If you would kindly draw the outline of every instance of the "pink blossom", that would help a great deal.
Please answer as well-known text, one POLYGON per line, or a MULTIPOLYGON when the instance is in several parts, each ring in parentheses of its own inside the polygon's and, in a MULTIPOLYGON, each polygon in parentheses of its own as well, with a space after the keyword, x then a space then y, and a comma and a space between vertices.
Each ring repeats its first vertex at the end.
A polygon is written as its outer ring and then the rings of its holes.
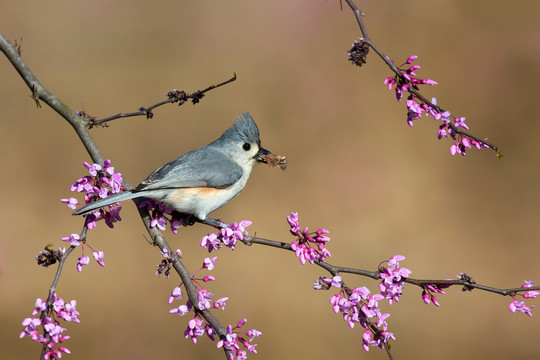
POLYGON ((415 55, 411 55, 413 56, 409 56, 406 61, 409 65, 410 64, 419 57, 415 55))
POLYGON ((218 257, 213 257, 211 258, 205 258, 203 264, 203 268, 207 268, 208 270, 212 270, 214 267, 218 257))
POLYGON ((35 303, 35 308, 32 314, 34 316, 43 311, 47 308, 47 303, 40 298, 38 298, 35 303))
POLYGON ((291 248, 295 253, 301 263, 305 265, 306 261, 313 265, 315 261, 324 261, 326 257, 331 257, 330 252, 323 246, 331 239, 325 235, 330 232, 326 229, 318 229, 317 231, 310 233, 307 227, 301 230, 298 219, 298 213, 291 213, 291 215, 286 218, 291 228, 290 233, 298 238, 291 243, 291 248))
POLYGON ((246 334, 249 337, 251 337, 249 341, 250 342, 251 342, 256 338, 257 338, 262 335, 262 332, 259 331, 255 329, 251 329, 247 331, 246 334))
POLYGON ((171 304, 175 299, 179 300, 182 299, 183 295, 181 287, 180 288, 179 286, 174 288, 168 300, 168 303, 171 304))
POLYGON ((62 241, 70 242, 70 245, 75 247, 80 245, 80 236, 77 234, 74 233, 70 235, 71 236, 61 238, 62 241))
POLYGON ((189 309, 187 305, 181 305, 177 308, 176 308, 169 310, 169 313, 176 314, 177 314, 180 316, 182 316, 188 313, 189 311, 189 309))
POLYGON ((95 259, 98 263, 100 266, 104 267, 105 265, 103 261, 104 256, 104 252, 102 251, 95 251, 94 250, 93 255, 95 259))
POLYGON ((469 128, 465 123, 465 117, 457 117, 459 118, 454 118, 455 126, 459 128, 460 127, 461 127, 468 130, 469 128))
MULTIPOLYGON (((530 298, 536 298, 540 293, 539 291, 529 291, 523 294, 523 298, 527 299, 530 298)), ((524 280, 525 284, 521 285, 521 288, 528 288, 534 286, 534 285, 533 281, 528 281, 524 280)))
POLYGON ((201 239, 201 241, 200 246, 206 248, 207 248, 209 253, 220 248, 221 248, 221 243, 219 239, 217 234, 213 233, 209 233, 201 239))
POLYGON ((29 336, 34 340, 38 338, 39 330, 38 332, 37 327, 41 325, 41 321, 40 319, 31 317, 32 318, 27 318, 23 320, 22 324, 25 328, 20 334, 20 338, 22 338, 25 336, 29 336))
POLYGON ((244 236, 249 234, 245 228, 249 226, 253 223, 248 220, 244 220, 239 223, 235 222, 226 226, 221 228, 218 234, 210 233, 201 239, 201 247, 207 248, 209 252, 221 248, 221 243, 233 250, 238 240, 243 240, 244 236))
POLYGON ((197 337, 203 336, 205 332, 205 328, 203 326, 203 320, 202 320, 198 318, 195 318, 190 320, 184 334, 185 338, 191 338, 191 339, 193 343, 197 343, 197 337))
POLYGON ((71 302, 65 304, 65 309, 58 312, 59 315, 63 320, 68 321, 79 323, 80 321, 78 318, 79 313, 76 309, 76 300, 72 300, 71 302))
POLYGON ((237 334, 232 331, 232 326, 228 324, 226 338, 221 340, 216 344, 218 348, 224 347, 225 349, 233 351, 239 349, 237 338, 237 334))
POLYGON ((76 208, 78 204, 78 200, 75 198, 71 197, 67 199, 61 199, 60 201, 67 204, 68 207, 72 209, 76 209, 76 208))
POLYGON ((245 318, 243 319, 242 319, 237 323, 237 327, 240 328, 242 328, 244 324, 245 325, 247 323, 247 319, 245 318))
POLYGON ((214 294, 213 292, 209 292, 205 289, 200 289, 198 292, 198 308, 201 310, 210 309, 211 305, 212 297, 214 294))
POLYGON ((341 288, 342 284, 342 278, 339 276, 334 276, 332 279, 331 284, 334 288, 335 287, 341 288))
POLYGON ((228 297, 224 297, 219 299, 214 302, 213 307, 216 309, 221 308, 223 310, 225 309, 226 301, 230 299, 228 297))
MULTIPOLYGON (((88 203, 98 198, 106 198, 112 193, 116 193, 121 192, 124 188, 122 184, 123 179, 120 173, 115 173, 114 168, 110 166, 110 160, 105 160, 104 167, 98 164, 89 164, 84 161, 84 165, 88 170, 91 176, 86 176, 78 179, 71 187, 71 191, 82 192, 84 193, 85 202, 88 203)), ((107 225, 112 228, 114 222, 122 220, 118 213, 122 207, 116 206, 110 206, 109 210, 102 209, 97 211, 92 212, 92 214, 86 215, 88 228, 91 229, 96 226, 96 221, 104 219, 107 225)), ((77 203, 77 199, 72 198, 68 199, 61 199, 61 201, 67 203, 69 207, 74 209, 77 203)))
POLYGON ((152 227, 156 227, 157 226, 161 231, 165 231, 166 230, 167 220, 163 213, 161 213, 155 217, 151 220, 150 226, 152 227))
POLYGON ((89 163, 85 162, 84 161, 84 166, 88 169, 90 174, 95 177, 96 175, 97 177, 98 170, 99 172, 102 168, 101 165, 97 164, 94 164, 90 165, 89 163))
POLYGON ((82 255, 82 256, 78 258, 78 261, 76 265, 78 273, 82 271, 82 267, 88 265, 90 260, 88 256, 86 256, 82 255))
POLYGON ((529 316, 532 317, 531 309, 535 307, 533 306, 529 306, 531 307, 526 306, 524 301, 521 301, 513 300, 509 306, 509 310, 513 313, 517 311, 524 313, 529 316))
POLYGON ((399 268, 399 261, 405 260, 405 257, 401 255, 397 255, 388 259, 388 267, 379 267, 380 274, 379 275, 383 281, 378 285, 381 293, 389 302, 391 304, 399 301, 399 298, 402 294, 404 282, 403 282, 402 278, 406 278, 412 273, 408 268, 399 268))

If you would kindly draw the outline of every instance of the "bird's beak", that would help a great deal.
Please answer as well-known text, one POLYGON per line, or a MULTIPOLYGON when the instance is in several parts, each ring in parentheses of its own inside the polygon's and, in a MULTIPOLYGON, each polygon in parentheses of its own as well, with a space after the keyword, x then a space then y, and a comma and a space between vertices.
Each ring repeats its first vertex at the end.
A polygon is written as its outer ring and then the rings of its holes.
POLYGON ((266 163, 268 163, 267 162, 264 156, 269 155, 273 155, 271 152, 261 147, 260 147, 258 152, 253 158, 259 162, 266 163))

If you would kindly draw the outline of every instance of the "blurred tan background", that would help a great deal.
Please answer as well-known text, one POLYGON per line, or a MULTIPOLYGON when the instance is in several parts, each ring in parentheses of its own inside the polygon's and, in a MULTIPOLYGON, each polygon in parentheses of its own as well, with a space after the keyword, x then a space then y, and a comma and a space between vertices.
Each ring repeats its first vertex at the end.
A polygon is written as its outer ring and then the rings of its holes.
MULTIPOLYGON (((225 221, 252 219, 251 234, 291 242, 285 216, 298 210, 302 226, 330 228, 332 263, 368 269, 398 253, 408 257, 404 264, 418 278, 451 278, 463 271, 484 285, 518 287, 525 279, 540 282, 538 223, 540 219, 539 197, 538 96, 540 45, 539 3, 535 1, 356 1, 366 14, 365 21, 372 39, 397 63, 416 53, 421 76, 437 80, 440 86, 423 90, 456 116, 466 116, 472 132, 497 144, 505 155, 500 162, 492 151, 470 151, 466 158, 449 156, 450 142, 436 140, 437 122, 425 118, 409 129, 405 121, 406 109, 381 82, 390 72, 372 52, 362 69, 347 63, 346 52, 360 31, 349 8, 340 11, 339 1, 91 1, 29 1, 5 2, 0 13, 0 31, 11 41, 22 38, 22 56, 40 81, 70 107, 102 117, 157 103, 172 87, 192 91, 227 79, 237 71, 238 81, 209 93, 200 104, 158 108, 152 121, 142 117, 119 120, 92 132, 105 157, 132 183, 138 183, 156 167, 218 137, 242 110, 249 110, 258 123, 265 148, 288 157, 289 169, 285 172, 259 165, 241 196, 212 215, 225 221)), ((0 284, 4 293, 0 301, 0 342, 5 359, 38 358, 40 347, 28 339, 18 340, 22 320, 31 314, 36 297, 45 298, 56 268, 37 268, 33 256, 47 244, 62 245, 60 238, 79 231, 82 224, 59 199, 71 196, 69 186, 86 171, 81 162, 90 160, 71 127, 47 107, 37 110, 25 85, 6 59, 0 55, 0 152, 2 168, 3 210, 0 222, 0 284)), ((222 359, 224 354, 205 338, 197 346, 182 337, 188 320, 168 314, 167 297, 179 281, 173 275, 169 281, 153 276, 161 254, 143 240, 144 229, 132 205, 127 205, 114 232, 102 225, 88 236, 91 246, 105 251, 105 269, 93 262, 80 274, 75 271, 76 255, 70 258, 56 291, 66 300, 77 299, 81 324, 67 324, 72 359, 156 358, 222 359)), ((301 266, 294 255, 270 248, 238 246, 234 252, 222 249, 214 275, 219 280, 208 287, 219 297, 230 296, 227 310, 216 314, 226 324, 248 317, 247 327, 263 331, 254 359, 339 358, 385 359, 383 350, 361 351, 361 328, 350 329, 329 305, 330 292, 313 292, 311 283, 325 272, 313 266, 301 266)), ((511 299, 477 291, 463 294, 456 288, 438 298, 441 308, 423 305, 419 289, 408 285, 400 304, 383 307, 392 314, 388 324, 398 339, 391 346, 395 359, 537 358, 540 314, 535 309, 533 318, 507 311, 511 299)), ((199 267, 207 253, 197 245, 209 228, 197 225, 176 235, 166 234, 173 247, 181 248, 190 269, 199 267)), ((377 283, 363 278, 345 277, 350 285, 377 288, 377 283)))

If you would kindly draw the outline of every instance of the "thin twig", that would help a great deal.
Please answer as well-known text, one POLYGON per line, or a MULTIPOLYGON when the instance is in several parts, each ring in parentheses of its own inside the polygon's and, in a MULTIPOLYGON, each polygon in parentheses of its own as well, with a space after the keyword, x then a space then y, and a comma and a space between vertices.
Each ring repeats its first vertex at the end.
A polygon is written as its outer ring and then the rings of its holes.
MULTIPOLYGON (((406 81, 401 71, 373 42, 369 37, 366 28, 362 19, 363 13, 352 0, 345 0, 354 13, 364 40, 377 54, 398 77, 406 81)), ((447 124, 455 133, 468 138, 486 146, 495 151, 500 155, 496 146, 465 131, 457 127, 451 121, 447 124)), ((419 91, 409 86, 407 90, 408 92, 416 97, 439 113, 444 113, 446 110, 434 104, 423 96, 419 91)))
MULTIPOLYGON (((113 120, 123 118, 138 116, 145 116, 152 119, 153 115, 152 110, 163 105, 178 102, 179 106, 184 104, 188 99, 192 99, 194 104, 198 103, 205 93, 216 88, 229 84, 237 79, 236 73, 233 73, 233 77, 220 83, 212 85, 203 90, 197 90, 191 93, 181 92, 181 97, 170 97, 167 99, 147 107, 140 107, 138 112, 120 113, 101 119, 92 119, 89 123, 89 127, 98 126, 105 126, 105 124, 113 120)), ((175 94, 171 92, 170 94, 175 94)))
MULTIPOLYGON (((461 286, 467 287, 494 293, 505 296, 511 296, 519 292, 525 292, 535 290, 540 290, 540 286, 524 288, 514 288, 502 289, 479 284, 461 279, 452 280, 444 279, 433 280, 427 279, 403 278, 403 282, 416 285, 422 288, 428 285, 438 285, 461 286)), ((324 269, 334 276, 344 273, 354 274, 374 279, 375 280, 380 280, 379 271, 371 271, 354 268, 339 266, 317 260, 315 260, 314 264, 324 269)), ((245 236, 242 242, 247 245, 256 244, 278 248, 283 250, 294 251, 291 247, 290 243, 250 236, 245 236)))

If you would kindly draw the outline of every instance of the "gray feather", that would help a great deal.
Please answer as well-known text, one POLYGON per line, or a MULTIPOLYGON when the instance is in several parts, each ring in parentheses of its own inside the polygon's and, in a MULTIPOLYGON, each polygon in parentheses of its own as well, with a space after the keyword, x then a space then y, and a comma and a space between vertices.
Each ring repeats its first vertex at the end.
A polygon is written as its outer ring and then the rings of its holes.
POLYGON ((96 201, 85 206, 75 210, 72 214, 77 215, 86 214, 105 206, 114 204, 121 201, 135 198, 145 196, 141 194, 133 193, 130 191, 114 194, 106 198, 96 201))
POLYGON ((236 163, 219 151, 209 145, 188 153, 177 159, 161 167, 148 176, 141 184, 136 187, 135 192, 145 190, 198 187, 227 188, 239 180, 244 171, 236 163), (213 168, 216 169, 226 168, 228 171, 208 171, 213 168))
POLYGON ((254 143, 260 143, 258 127, 249 113, 243 112, 236 120, 231 128, 226 130, 220 138, 209 144, 188 153, 156 170, 137 186, 134 191, 194 187, 228 188, 238 181, 243 175, 243 169, 227 155, 231 147, 243 142, 254 143), (225 171, 209 171, 209 169, 222 169, 225 171))
POLYGON ((226 130, 220 139, 216 140, 217 143, 222 139, 226 138, 229 140, 245 142, 252 143, 254 142, 260 144, 260 139, 259 130, 256 124, 251 116, 248 112, 242 112, 240 116, 236 120, 232 127, 226 130))

